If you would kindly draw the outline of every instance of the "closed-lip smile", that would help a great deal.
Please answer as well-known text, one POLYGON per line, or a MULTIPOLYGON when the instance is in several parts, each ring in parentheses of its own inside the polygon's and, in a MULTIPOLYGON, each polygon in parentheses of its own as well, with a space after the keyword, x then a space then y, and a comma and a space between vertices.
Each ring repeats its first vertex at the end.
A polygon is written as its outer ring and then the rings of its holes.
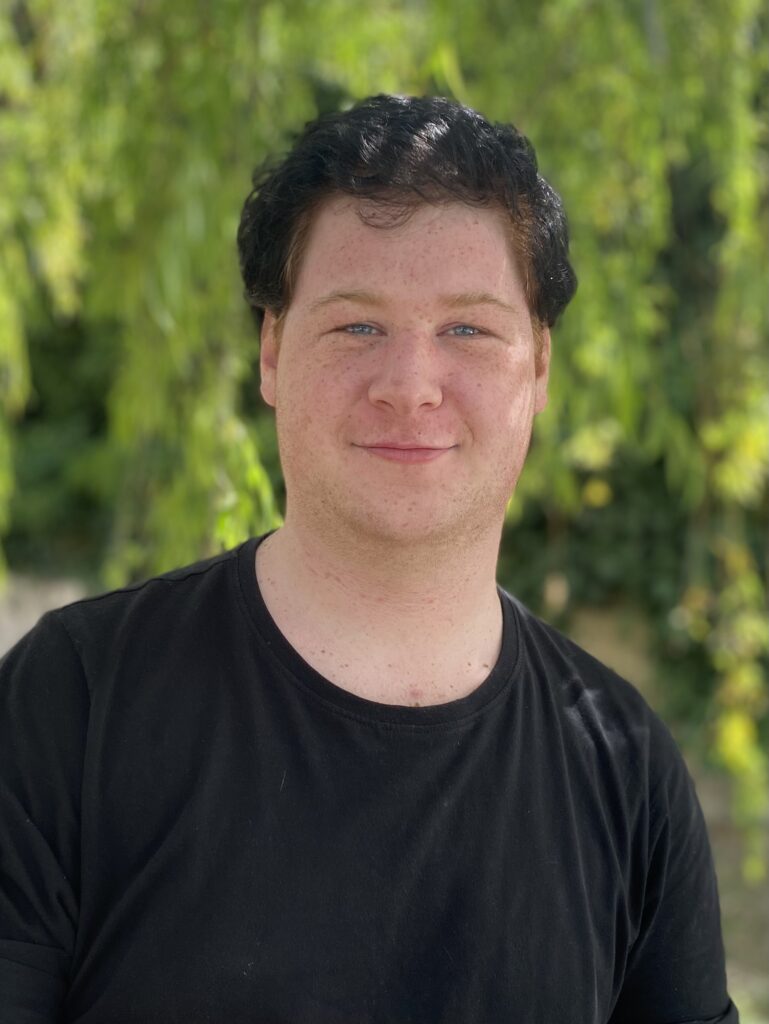
POLYGON ((416 463, 433 461, 456 446, 441 447, 407 444, 389 441, 383 441, 365 445, 356 445, 375 456, 394 461, 409 463, 416 463))
POLYGON ((427 445, 414 442, 405 442, 386 440, 379 440, 366 444, 358 445, 358 447, 373 448, 385 448, 403 450, 445 450, 454 445, 427 445))

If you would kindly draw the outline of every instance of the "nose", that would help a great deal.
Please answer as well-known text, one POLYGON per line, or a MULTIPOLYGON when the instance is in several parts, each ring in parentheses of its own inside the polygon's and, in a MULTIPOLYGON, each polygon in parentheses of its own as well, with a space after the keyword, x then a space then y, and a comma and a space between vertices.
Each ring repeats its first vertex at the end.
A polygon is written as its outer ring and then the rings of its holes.
POLYGON ((388 407, 400 415, 407 415, 422 407, 438 407, 443 401, 441 354, 431 334, 413 331, 390 336, 378 350, 379 358, 371 378, 368 392, 369 400, 375 405, 388 407))

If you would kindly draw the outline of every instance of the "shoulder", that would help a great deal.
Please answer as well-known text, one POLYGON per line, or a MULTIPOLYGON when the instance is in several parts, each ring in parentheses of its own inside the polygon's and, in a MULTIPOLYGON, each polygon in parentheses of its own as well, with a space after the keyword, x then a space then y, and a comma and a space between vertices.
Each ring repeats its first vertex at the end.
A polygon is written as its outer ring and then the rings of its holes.
POLYGON ((681 878, 695 863, 703 878, 709 876, 709 849, 704 821, 691 773, 668 727, 630 682, 507 595, 514 605, 520 627, 521 673, 529 673, 526 682, 531 709, 536 707, 530 727, 547 753, 546 771, 560 764, 564 790, 583 812, 583 821, 607 823, 625 860, 634 865, 631 872, 640 893, 654 872, 664 875, 673 850, 681 878))
POLYGON ((103 678, 121 665, 135 668, 167 651, 194 648, 195 642, 216 634, 216 621, 233 622, 239 617, 238 562, 242 553, 247 558, 247 549, 255 543, 252 539, 224 553, 163 573, 129 586, 79 600, 46 613, 5 657, 11 663, 22 659, 29 664, 51 666, 76 665, 91 689, 95 680, 103 678))
POLYGON ((625 770, 646 778, 652 788, 674 767, 683 768, 681 755, 667 726, 635 686, 561 632, 535 615, 511 594, 502 592, 514 607, 519 625, 521 652, 521 664, 531 677, 531 683, 544 700, 549 701, 562 729, 565 741, 625 764, 625 770))
POLYGON ((124 628, 133 624, 139 626, 145 621, 153 621, 167 613, 172 613, 175 621, 180 623, 206 606, 206 598, 230 587, 237 570, 238 555, 250 543, 247 541, 237 547, 212 557, 162 573, 131 585, 82 599, 57 609, 50 613, 77 642, 81 636, 106 628, 124 628))

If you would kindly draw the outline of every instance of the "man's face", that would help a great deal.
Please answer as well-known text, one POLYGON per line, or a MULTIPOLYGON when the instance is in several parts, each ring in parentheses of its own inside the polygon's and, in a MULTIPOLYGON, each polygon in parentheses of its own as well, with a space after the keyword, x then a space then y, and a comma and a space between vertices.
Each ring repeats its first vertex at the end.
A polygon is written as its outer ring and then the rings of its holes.
POLYGON ((262 333, 261 394, 275 408, 279 448, 287 491, 287 521, 299 516, 308 528, 379 541, 451 543, 501 529, 506 505, 516 485, 528 448, 534 415, 545 407, 550 343, 546 329, 538 347, 502 213, 458 204, 419 207, 398 227, 371 226, 360 220, 358 201, 343 196, 328 201, 314 217, 293 296, 277 337, 275 318, 267 312, 262 333))

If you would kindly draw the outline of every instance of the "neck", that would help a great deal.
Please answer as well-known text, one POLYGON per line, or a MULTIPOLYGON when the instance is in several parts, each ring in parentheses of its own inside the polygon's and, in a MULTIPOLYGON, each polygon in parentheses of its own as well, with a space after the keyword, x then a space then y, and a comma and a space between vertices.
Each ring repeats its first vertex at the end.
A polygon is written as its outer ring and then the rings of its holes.
POLYGON ((502 618, 495 577, 500 536, 483 543, 457 540, 445 545, 386 545, 344 536, 326 537, 298 528, 287 519, 285 526, 261 543, 257 553, 257 576, 266 602, 278 625, 304 656, 322 670, 331 671, 319 655, 333 648, 336 657, 360 680, 370 666, 371 677, 393 676, 384 670, 396 667, 399 680, 454 679, 463 673, 477 685, 493 667, 501 646, 502 618))
POLYGON ((315 607, 349 622, 375 617, 383 626, 392 621, 397 628, 415 626, 414 615, 438 622, 448 616, 467 619, 497 603, 496 573, 500 536, 439 540, 428 543, 393 543, 385 539, 352 536, 348 532, 322 537, 314 530, 306 530, 287 519, 286 524, 263 543, 275 568, 287 573, 293 590, 310 593, 315 607))

